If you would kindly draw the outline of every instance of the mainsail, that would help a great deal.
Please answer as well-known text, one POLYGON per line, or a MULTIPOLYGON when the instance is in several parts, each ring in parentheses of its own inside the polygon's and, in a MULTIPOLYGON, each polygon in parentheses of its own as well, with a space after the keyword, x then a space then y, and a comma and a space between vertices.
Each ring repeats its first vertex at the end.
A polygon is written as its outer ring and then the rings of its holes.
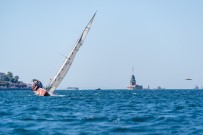
POLYGON ((91 19, 88 24, 85 28, 79 39, 76 43, 76 44, 68 56, 65 60, 61 67, 57 73, 51 81, 49 86, 48 91, 51 93, 55 92, 54 91, 58 86, 64 78, 68 71, 76 55, 76 54, 82 45, 89 31, 96 13, 95 13, 91 19))

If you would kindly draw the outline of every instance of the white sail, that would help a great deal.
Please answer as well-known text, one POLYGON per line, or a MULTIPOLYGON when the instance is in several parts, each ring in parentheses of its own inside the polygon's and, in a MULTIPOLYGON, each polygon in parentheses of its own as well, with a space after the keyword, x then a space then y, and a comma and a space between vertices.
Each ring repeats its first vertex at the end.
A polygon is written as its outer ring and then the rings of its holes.
POLYGON ((48 89, 49 92, 51 93, 55 92, 54 91, 58 86, 64 78, 68 71, 76 55, 76 54, 82 45, 89 31, 96 13, 95 13, 88 24, 85 28, 79 39, 74 47, 68 56, 65 60, 61 67, 57 73, 51 81, 50 83, 50 87, 48 89))

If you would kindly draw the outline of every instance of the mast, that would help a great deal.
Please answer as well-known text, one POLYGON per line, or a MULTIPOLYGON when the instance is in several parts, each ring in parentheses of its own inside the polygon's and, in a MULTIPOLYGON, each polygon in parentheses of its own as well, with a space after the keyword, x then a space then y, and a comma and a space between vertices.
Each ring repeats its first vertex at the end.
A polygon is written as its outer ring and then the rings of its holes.
POLYGON ((134 75, 134 67, 132 67, 132 75, 134 75))
POLYGON ((83 43, 90 29, 94 18, 96 14, 96 11, 95 13, 85 28, 81 35, 79 39, 76 43, 74 47, 68 56, 64 61, 61 67, 57 73, 53 78, 50 83, 50 85, 48 89, 49 92, 53 93, 54 91, 58 86, 64 78, 73 62, 74 59, 76 55, 83 43))

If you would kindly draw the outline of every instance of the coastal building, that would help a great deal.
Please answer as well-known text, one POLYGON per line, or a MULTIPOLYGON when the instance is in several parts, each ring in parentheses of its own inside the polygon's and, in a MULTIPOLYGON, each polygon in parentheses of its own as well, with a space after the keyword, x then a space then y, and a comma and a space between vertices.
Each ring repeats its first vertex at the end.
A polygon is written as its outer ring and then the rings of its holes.
POLYGON ((5 73, 0 72, 0 77, 5 75, 5 73))
POLYGON ((5 78, 5 73, 0 72, 0 80, 1 80, 5 78))

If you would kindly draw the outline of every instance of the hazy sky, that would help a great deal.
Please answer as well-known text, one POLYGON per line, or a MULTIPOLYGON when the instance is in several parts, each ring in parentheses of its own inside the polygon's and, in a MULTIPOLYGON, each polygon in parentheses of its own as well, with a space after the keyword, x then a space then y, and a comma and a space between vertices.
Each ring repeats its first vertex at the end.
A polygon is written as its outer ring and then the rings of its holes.
POLYGON ((58 0, 0 0, 0 65, 0 72, 6 72, 11 71, 15 75, 19 75, 20 80, 30 84, 33 77, 41 80, 45 85, 49 83, 49 79, 53 77, 60 67, 64 60, 64 56, 69 53, 93 14, 97 9, 97 13, 91 29, 87 37, 67 75, 59 87, 60 88, 65 88, 69 86, 76 86, 82 88, 126 88, 129 84, 132 72, 132 67, 134 67, 137 83, 146 87, 149 85, 151 89, 159 86, 167 88, 192 88, 196 85, 203 86, 203 9, 203 0, 58 0), (188 76, 194 79, 191 81, 187 81, 183 79, 188 76))

